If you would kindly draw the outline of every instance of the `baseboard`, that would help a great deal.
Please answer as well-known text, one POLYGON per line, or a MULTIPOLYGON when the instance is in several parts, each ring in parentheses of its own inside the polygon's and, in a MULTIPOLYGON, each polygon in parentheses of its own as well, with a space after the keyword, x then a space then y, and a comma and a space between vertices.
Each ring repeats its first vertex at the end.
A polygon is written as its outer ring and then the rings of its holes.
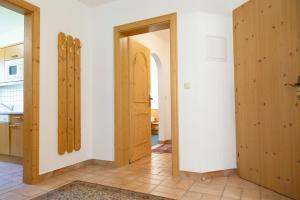
MULTIPOLYGON (((96 165, 110 167, 116 167, 115 163, 112 161, 106 161, 94 159, 88 159, 90 160, 83 161, 79 163, 65 167, 46 173, 39 176, 39 182, 43 181, 56 176, 61 175, 70 171, 83 167, 90 165, 96 165)), ((222 177, 226 177, 232 175, 237 174, 237 170, 235 169, 226 169, 228 170, 212 171, 214 172, 201 173, 182 171, 180 172, 180 176, 182 176, 194 178, 205 178, 222 177)))
POLYGON ((7 162, 11 163, 18 164, 22 165, 23 163, 23 158, 19 157, 12 156, 6 155, 2 155, 1 153, 0 157, 0 161, 7 162))
POLYGON ((108 166, 112 167, 116 166, 114 164, 114 162, 110 161, 106 161, 94 159, 90 159, 85 161, 84 161, 68 166, 62 168, 46 173, 39 176, 39 182, 43 181, 56 176, 61 175, 76 169, 84 167, 90 165, 108 166))
POLYGON ((160 144, 172 144, 172 141, 170 140, 162 140, 164 141, 160 140, 159 143, 160 144))
POLYGON ((237 170, 235 169, 226 169, 228 170, 223 170, 210 172, 202 173, 193 172, 181 171, 180 174, 182 176, 190 177, 201 178, 210 178, 223 177, 227 177, 232 175, 236 175, 237 174, 237 170))

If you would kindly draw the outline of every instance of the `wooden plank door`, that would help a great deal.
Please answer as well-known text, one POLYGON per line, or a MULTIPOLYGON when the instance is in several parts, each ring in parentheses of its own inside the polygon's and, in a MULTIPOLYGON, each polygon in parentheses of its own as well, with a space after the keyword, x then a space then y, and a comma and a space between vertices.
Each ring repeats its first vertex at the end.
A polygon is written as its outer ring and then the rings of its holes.
POLYGON ((129 64, 129 98, 130 116, 129 120, 130 146, 130 161, 131 163, 141 158, 151 154, 151 117, 150 94, 150 50, 141 44, 129 38, 128 48, 129 64))
POLYGON ((252 0, 234 11, 235 58, 237 136, 238 170, 239 175, 244 178, 283 194, 296 199, 300 199, 300 106, 300 101, 297 95, 297 87, 290 86, 297 82, 300 71, 300 1, 296 0, 252 0))

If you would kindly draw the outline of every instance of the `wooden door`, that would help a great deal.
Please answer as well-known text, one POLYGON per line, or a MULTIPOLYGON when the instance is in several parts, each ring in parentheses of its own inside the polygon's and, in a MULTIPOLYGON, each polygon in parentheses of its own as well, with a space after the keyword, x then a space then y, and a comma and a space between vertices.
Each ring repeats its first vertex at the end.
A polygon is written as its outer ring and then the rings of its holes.
POLYGON ((300 0, 251 0, 234 11, 235 61, 236 101, 238 173, 241 177, 293 198, 300 199, 300 104, 300 100, 297 96, 297 88, 290 85, 296 83, 300 72, 300 0))
POLYGON ((129 37, 128 44, 128 52, 129 60, 128 58, 129 74, 129 98, 130 116, 129 120, 130 148, 130 162, 133 162, 141 158, 151 154, 151 117, 150 94, 150 50, 141 44, 130 38, 129 37))

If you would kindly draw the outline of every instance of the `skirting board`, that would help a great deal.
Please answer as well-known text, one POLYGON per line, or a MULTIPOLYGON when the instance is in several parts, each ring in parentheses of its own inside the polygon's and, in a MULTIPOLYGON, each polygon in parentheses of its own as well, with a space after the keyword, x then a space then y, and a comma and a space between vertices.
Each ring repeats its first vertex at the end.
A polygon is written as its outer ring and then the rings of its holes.
POLYGON ((235 169, 226 169, 228 170, 212 171, 214 172, 200 173, 193 172, 181 171, 180 174, 181 176, 193 178, 197 179, 200 178, 212 178, 223 177, 227 177, 232 175, 236 175, 237 174, 237 170, 235 169))
POLYGON ((114 162, 110 161, 105 161, 93 159, 88 160, 84 161, 83 161, 79 163, 58 169, 41 175, 39 177, 39 182, 41 182, 55 176, 61 175, 73 170, 84 167, 90 165, 91 165, 108 166, 115 167, 114 162))
MULTIPOLYGON (((107 161, 92 159, 91 159, 76 164, 59 169, 43 174, 39 176, 39 182, 46 180, 55 176, 61 175, 73 170, 83 167, 93 164, 94 165, 104 166, 111 167, 116 167, 113 161, 107 161)), ((235 169, 226 169, 228 170, 223 170, 211 172, 203 173, 190 172, 182 171, 180 172, 180 176, 184 177, 195 178, 195 179, 202 178, 206 179, 207 178, 222 177, 226 177, 228 176, 237 174, 235 169)))
POLYGON ((0 161, 1 161, 17 164, 22 164, 23 162, 23 158, 19 157, 4 155, 1 154, 0 157, 0 161))
POLYGON ((159 143, 160 144, 172 144, 172 141, 170 140, 163 140, 165 141, 160 140, 159 143))

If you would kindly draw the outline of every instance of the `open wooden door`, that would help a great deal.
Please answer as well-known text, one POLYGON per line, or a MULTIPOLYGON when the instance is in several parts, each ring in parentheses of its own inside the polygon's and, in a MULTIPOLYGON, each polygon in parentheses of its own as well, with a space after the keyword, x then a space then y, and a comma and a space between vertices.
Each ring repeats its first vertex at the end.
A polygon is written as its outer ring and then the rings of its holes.
POLYGON ((150 50, 141 44, 130 38, 128 39, 129 73, 129 97, 130 117, 129 121, 130 137, 130 153, 129 158, 131 163, 141 158, 151 154, 151 116, 150 93, 150 50))
POLYGON ((300 200, 300 101, 299 97, 300 85, 300 45, 300 0, 251 0, 234 11, 235 58, 236 102, 238 173, 241 177, 285 195, 300 200))

